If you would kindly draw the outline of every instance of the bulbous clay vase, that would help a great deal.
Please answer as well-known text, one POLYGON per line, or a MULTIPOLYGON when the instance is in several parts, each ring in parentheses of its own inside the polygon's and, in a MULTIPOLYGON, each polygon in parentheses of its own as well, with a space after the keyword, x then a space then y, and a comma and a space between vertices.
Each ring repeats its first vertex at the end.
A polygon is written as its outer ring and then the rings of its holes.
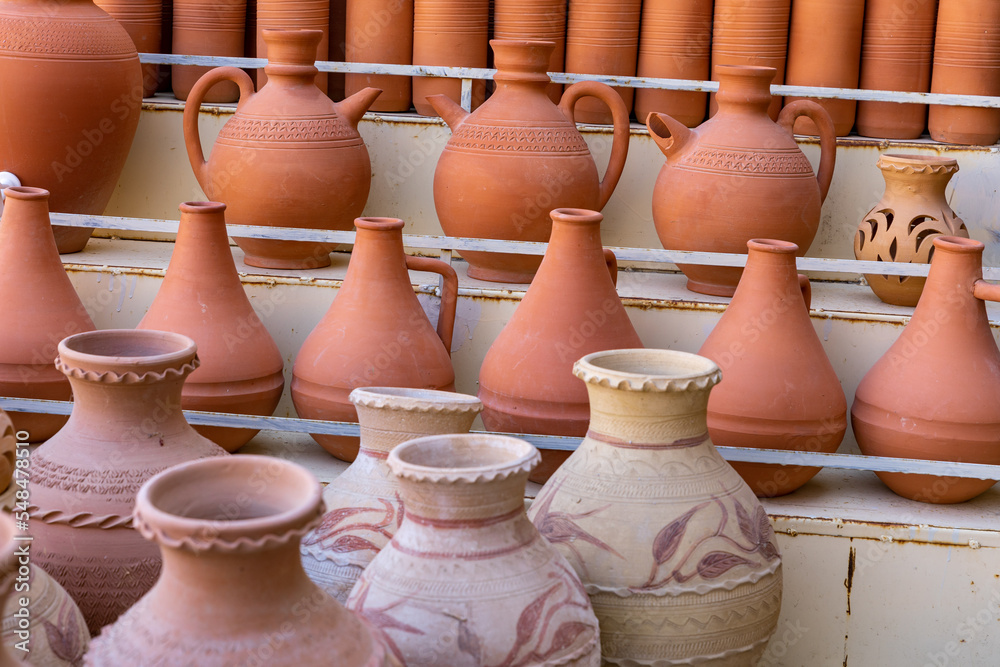
MULTIPOLYGON (((244 55, 247 0, 173 0, 172 53, 177 54, 240 57, 244 55)), ((213 68, 207 66, 171 65, 172 91, 178 100, 187 100, 196 83, 213 68)), ((241 92, 236 82, 227 81, 205 94, 198 102, 195 109, 203 102, 217 103, 233 102, 239 99, 241 92)))
MULTIPOLYGON (((197 180, 208 198, 228 204, 227 217, 232 224, 347 230, 366 205, 372 172, 368 152, 357 130, 358 122, 380 91, 368 88, 339 103, 334 103, 314 84, 316 45, 322 35, 320 31, 264 31, 269 47, 269 83, 256 94, 248 74, 231 66, 213 69, 197 82, 184 109, 185 146, 197 180), (219 81, 234 81, 240 85, 240 102, 236 114, 224 125, 206 163, 198 129, 199 109, 206 93, 219 81)), ((269 268, 316 268, 330 265, 329 253, 336 244, 236 238, 248 265, 269 268)))
MULTIPOLYGON (((554 45, 545 72, 560 72, 564 70, 566 38, 567 10, 568 0, 494 0, 493 36, 495 40, 514 40, 551 41, 554 45)), ((549 83, 545 90, 553 103, 558 104, 563 92, 563 84, 549 83)))
MULTIPOLYGON (((580 82, 567 88, 558 107, 545 95, 549 78, 545 72, 553 46, 550 42, 493 40, 497 90, 482 107, 470 115, 443 95, 428 99, 454 132, 439 159, 434 175, 434 201, 443 232, 451 236, 547 242, 551 229, 549 210, 565 207, 599 210, 608 202, 623 172, 628 149, 629 125, 627 108, 610 87, 594 82, 580 82), (610 106, 616 119, 609 167, 600 181, 594 160, 573 119, 580 98, 594 96, 610 106)), ((538 256, 462 251, 462 257, 469 262, 468 276, 476 279, 499 282, 530 283, 541 261, 538 256)))
MULTIPOLYGON (((171 331, 191 337, 197 344, 201 365, 186 380, 182 395, 182 409, 270 416, 278 405, 284 385, 283 358, 273 339, 247 298, 232 258, 225 225, 225 204, 214 202, 190 202, 179 205, 182 218, 166 275, 151 305, 137 328, 171 331)), ((197 425, 198 432, 232 453, 244 445, 259 431, 197 425)), ((264 302, 272 315, 275 306, 264 302)))
POLYGON ((666 350, 617 350, 586 355, 575 366, 574 373, 585 381, 591 398, 591 423, 587 437, 538 494, 528 514, 538 529, 571 563, 585 585, 600 624, 603 664, 628 665, 755 665, 777 625, 782 591, 781 561, 768 516, 748 486, 717 452, 708 435, 705 417, 710 388, 721 379, 716 364, 697 355, 666 350))
MULTIPOLYGON (((933 253, 933 239, 941 235, 969 237, 964 223, 949 206, 945 189, 959 167, 955 159, 928 155, 881 154, 877 164, 883 175, 886 185, 883 197, 864 217, 855 236, 854 253, 857 260, 916 263, 928 263, 933 253)), ((873 292, 884 302, 904 306, 916 306, 925 283, 923 277, 864 274, 873 292)))
MULTIPOLYGON (((479 375, 479 397, 484 403, 483 424, 490 431, 572 436, 586 435, 589 415, 589 402, 585 387, 572 374, 573 362, 582 354, 621 347, 642 347, 641 342, 616 291, 617 263, 612 252, 602 248, 600 236, 601 213, 576 209, 557 209, 551 212, 553 223, 552 237, 538 273, 516 310, 486 354, 479 375)), ((529 478, 541 484, 566 458, 569 452, 549 450, 542 454, 542 463, 529 478)))
MULTIPOLYGON (((0 300, 7 315, 0 322, 0 396, 57 400, 70 400, 72 396, 68 380, 53 366, 59 341, 67 336, 95 329, 94 324, 71 283, 60 260, 48 214, 49 193, 43 189, 19 186, 6 189, 3 213, 0 217, 0 300)), ((66 416, 13 412, 9 415, 16 431, 27 431, 29 442, 40 442, 49 438, 66 423, 66 416)))
MULTIPOLYGON (((102 215, 111 198, 128 155, 138 123, 143 92, 141 70, 135 46, 125 29, 90 0, 22 0, 0 3, 0 90, 5 91, 0 97, 0 170, 14 173, 24 185, 47 189, 52 193, 50 209, 59 212, 102 215)), ((93 231, 88 227, 54 227, 60 253, 82 251, 93 231)))
MULTIPOLYGON (((1000 3, 981 0, 939 0, 934 46, 931 93, 1000 96, 1000 3)), ((993 145, 1000 139, 1000 109, 990 108, 930 105, 928 123, 930 135, 935 141, 971 145, 993 145)))
MULTIPOLYGON (((160 53, 162 38, 162 0, 94 0, 95 4, 119 22, 131 38, 138 52, 143 53, 160 53)), ((143 97, 153 97, 159 86, 159 64, 142 64, 142 75, 143 97)))
MULTIPOLYGON (((357 387, 382 386, 453 390, 455 377, 450 355, 457 301, 458 277, 449 265, 439 260, 404 255, 402 239, 403 220, 387 218, 358 218, 355 244, 345 278, 330 308, 304 342, 295 360, 291 394, 298 416, 305 419, 358 422, 357 412, 349 399, 350 392, 357 387), (439 273, 445 279, 436 332, 414 293, 408 270, 439 273)), ((313 434, 315 440, 338 459, 353 461, 358 451, 358 438, 313 434)))
MULTIPOLYGON (((10 599, 19 597, 15 594, 15 580, 18 576, 20 560, 25 560, 24 573, 29 571, 28 561, 30 557, 23 555, 26 550, 30 549, 30 545, 17 539, 18 535, 14 520, 10 515, 2 514, 0 518, 0 608, 5 608, 10 599)), ((0 664, 4 667, 27 667, 28 663, 22 661, 21 657, 28 657, 28 650, 16 653, 0 643, 0 664)), ((28 647, 27 640, 23 646, 28 647)))
POLYGON ((180 408, 183 381, 197 366, 195 342, 183 335, 158 331, 106 330, 73 335, 60 342, 56 367, 70 378, 74 399, 73 411, 66 426, 31 455, 31 527, 33 538, 33 563, 42 567, 75 598, 93 635, 135 603, 154 584, 160 568, 160 554, 132 530, 132 509, 139 486, 159 471, 181 461, 226 454, 224 450, 195 432, 184 418, 180 408))
POLYGON ((168 665, 213 666, 250 665, 264 660, 269 665, 295 666, 322 663, 347 667, 378 667, 395 665, 381 636, 310 582, 299 561, 300 537, 316 524, 323 512, 320 484, 312 474, 296 464, 271 457, 243 455, 218 459, 188 462, 161 472, 142 486, 136 501, 135 530, 160 548, 164 568, 155 586, 129 611, 93 641, 84 663, 92 667, 117 667, 123 665, 168 665))
MULTIPOLYGON (((1000 464, 1000 420, 994 407, 1000 403, 1000 356, 988 322, 984 300, 1000 301, 1000 287, 982 280, 983 243, 965 238, 940 236, 933 241, 935 247, 930 270, 920 301, 899 338, 868 372, 858 386, 851 411, 852 425, 860 450, 867 455, 932 460, 1000 464)), ((897 494, 909 499, 931 503, 954 503, 967 501, 989 489, 996 481, 913 474, 877 472, 878 477, 897 494)))
POLYGON ((477 398, 452 392, 405 388, 374 387, 353 390, 349 398, 356 408, 362 433, 359 452, 354 462, 325 488, 323 496, 327 511, 319 525, 303 538, 301 550, 303 565, 310 579, 339 601, 345 602, 361 573, 393 536, 402 522, 404 513, 398 484, 387 463, 388 454, 399 444, 423 436, 468 432, 483 405, 477 398))
MULTIPOLYGON (((653 195, 653 216, 660 241, 666 249, 742 253, 751 238, 774 238, 795 243, 803 255, 817 232, 821 208, 832 179, 837 147, 831 120, 824 109, 810 100, 801 100, 783 108, 776 125, 768 116, 769 86, 775 71, 771 68, 742 66, 717 66, 719 112, 693 131, 664 114, 654 113, 645 121, 651 136, 668 159, 657 179, 653 195), (799 116, 814 118, 821 128, 821 158, 817 175, 796 143, 790 130, 799 116)), ((722 296, 733 296, 742 268, 680 265, 688 279, 687 286, 692 291, 722 296)))
POLYGON ((527 442, 511 437, 467 434, 422 437, 399 445, 389 454, 388 465, 397 477, 407 516, 391 541, 382 549, 363 573, 346 606, 362 614, 386 633, 398 658, 409 667, 477 667, 483 665, 542 665, 597 666, 601 663, 598 624, 581 583, 563 556, 538 533, 525 516, 523 499, 528 473, 539 460, 538 451, 527 442))
MULTIPOLYGON (((489 0, 414 0, 413 65, 427 65, 482 68, 487 66, 489 23, 489 0)), ((413 104, 417 113, 426 116, 437 115, 426 99, 433 95, 445 95, 457 104, 461 102, 461 79, 414 77, 412 83, 413 104)), ((474 80, 472 86, 472 109, 478 107, 485 98, 485 81, 474 80)))
POLYGON ((30 664, 36 667, 75 667, 81 663, 91 640, 84 617, 68 593, 39 567, 30 564, 26 582, 17 582, 27 586, 27 590, 19 591, 8 599, 2 608, 2 642, 9 653, 30 660, 30 664), (19 617, 14 615, 22 608, 19 599, 23 597, 28 599, 28 631, 30 638, 29 651, 26 655, 17 645, 23 646, 25 630, 19 626, 19 617))
MULTIPOLYGON (((381 63, 408 65, 412 64, 413 46, 414 0, 351 0, 346 7, 346 62, 381 63)), ((350 96, 370 86, 383 90, 382 94, 370 106, 370 111, 383 112, 398 112, 407 111, 411 108, 412 92, 411 77, 404 76, 347 73, 345 77, 345 92, 350 96)))
MULTIPOLYGON (((268 58, 268 45, 263 33, 266 29, 289 30, 319 30, 322 35, 316 48, 315 61, 327 60, 329 49, 330 0, 256 0, 256 57, 268 58)), ((325 95, 328 91, 328 76, 326 72, 318 72, 315 78, 316 85, 325 95)), ((266 69, 256 71, 256 84, 258 91, 265 85, 268 79, 266 69)))
MULTIPOLYGON (((918 92, 928 92, 930 88, 931 71, 937 0, 866 0, 859 87, 864 89, 918 92)), ((856 129, 861 136, 895 139, 914 139, 920 137, 927 125, 927 105, 868 101, 859 101, 857 106, 856 129)))
MULTIPOLYGON (((796 244, 773 240, 750 240, 746 267, 732 300, 697 354, 713 360, 722 370, 722 380, 709 397, 707 418, 710 438, 715 445, 832 453, 839 447, 847 428, 847 405, 843 389, 809 318, 811 287, 805 276, 796 274, 796 244)), ((820 471, 820 467, 784 466, 741 462, 730 464, 758 496, 769 497, 792 493, 820 471)))

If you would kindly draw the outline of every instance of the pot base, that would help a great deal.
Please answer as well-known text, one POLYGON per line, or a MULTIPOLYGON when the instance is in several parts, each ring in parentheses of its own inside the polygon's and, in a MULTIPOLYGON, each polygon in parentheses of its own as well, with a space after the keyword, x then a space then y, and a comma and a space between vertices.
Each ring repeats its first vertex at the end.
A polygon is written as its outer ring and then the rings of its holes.
POLYGON ((475 253, 463 252, 462 256, 469 264, 467 276, 480 281, 519 284, 530 284, 541 262, 541 257, 507 255, 498 253, 475 253), (497 268, 496 265, 504 262, 503 258, 512 257, 511 263, 518 268, 497 268))
POLYGON ((83 250, 87 244, 93 232, 92 228, 71 227, 63 226, 53 226, 53 232, 58 250, 60 254, 69 254, 79 252, 83 250))
POLYGON ((708 295, 726 297, 731 297, 735 294, 736 284, 731 285, 714 283, 699 281, 689 278, 686 285, 688 290, 694 292, 708 295))

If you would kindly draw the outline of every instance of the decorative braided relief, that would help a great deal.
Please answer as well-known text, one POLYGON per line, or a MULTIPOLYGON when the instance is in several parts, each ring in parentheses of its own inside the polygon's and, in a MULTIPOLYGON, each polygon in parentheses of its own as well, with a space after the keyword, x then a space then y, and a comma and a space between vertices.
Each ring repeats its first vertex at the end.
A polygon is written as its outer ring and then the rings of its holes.
POLYGON ((480 126, 465 121, 454 133, 448 144, 449 149, 471 149, 489 151, 536 153, 575 154, 590 155, 589 148, 576 128, 538 128, 498 127, 480 126))
POLYGON ((780 151, 768 151, 759 149, 749 150, 738 150, 707 146, 698 146, 683 162, 682 167, 708 171, 726 173, 742 173, 754 175, 781 176, 794 176, 799 175, 813 177, 812 165, 798 149, 791 149, 780 151))
POLYGON ((43 16, 0 17, 0 52, 40 54, 76 55, 84 58, 108 56, 130 56, 137 59, 136 47, 128 34, 109 17, 93 21, 53 20, 43 16))
POLYGON ((127 385, 148 384, 181 377, 185 377, 200 366, 200 361, 196 356, 192 361, 177 367, 169 367, 160 372, 148 371, 144 373, 128 372, 121 374, 111 371, 97 372, 68 365, 58 356, 55 361, 56 368, 66 376, 103 384, 123 384, 127 385))
POLYGON ((290 119, 282 120, 248 117, 241 115, 236 115, 224 125, 217 139, 247 142, 318 142, 352 140, 361 143, 359 132, 338 117, 290 119))

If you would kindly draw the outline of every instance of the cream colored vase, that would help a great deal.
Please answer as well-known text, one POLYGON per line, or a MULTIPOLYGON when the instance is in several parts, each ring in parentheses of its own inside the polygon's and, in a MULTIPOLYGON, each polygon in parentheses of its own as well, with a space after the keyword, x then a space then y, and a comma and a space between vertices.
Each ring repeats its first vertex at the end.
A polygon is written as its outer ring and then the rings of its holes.
POLYGON ((714 361, 688 353, 652 349, 606 351, 587 355, 576 363, 573 372, 587 383, 592 416, 588 436, 545 485, 528 513, 538 530, 571 562, 583 581, 600 622, 603 660, 610 665, 648 665, 749 666, 758 661, 777 625, 782 591, 781 561, 769 519, 754 494, 708 439, 706 413, 710 389, 722 378, 714 361))

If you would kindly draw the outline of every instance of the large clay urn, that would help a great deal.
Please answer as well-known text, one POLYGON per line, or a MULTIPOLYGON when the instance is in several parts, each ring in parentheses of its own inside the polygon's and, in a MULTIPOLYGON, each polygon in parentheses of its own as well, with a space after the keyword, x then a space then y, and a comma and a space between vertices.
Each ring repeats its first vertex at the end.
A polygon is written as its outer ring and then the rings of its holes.
POLYGON ((208 667, 262 664, 293 667, 318 663, 348 667, 388 667, 396 664, 380 634, 310 582, 299 561, 300 537, 317 523, 323 511, 320 483, 300 465, 270 457, 245 455, 179 464, 151 478, 139 491, 134 515, 137 533, 158 546, 163 558, 163 570, 153 589, 93 643, 84 663, 91 667, 119 667, 125 665, 166 665, 208 667))
MULTIPOLYGON (((201 365, 186 380, 182 395, 182 409, 270 416, 278 405, 284 385, 283 357, 270 334, 246 296, 231 254, 225 223, 225 204, 214 202, 188 202, 180 205, 181 216, 179 229, 166 274, 152 303, 137 328, 171 331, 188 336, 196 342, 201 365)), ((256 430, 206 426, 196 426, 197 431, 231 452, 240 448, 256 434, 256 430)), ((266 315, 274 315, 275 303, 265 301, 260 305, 266 315)))
MULTIPOLYGON (((847 429, 847 404, 843 389, 809 317, 811 290, 809 280, 796 272, 795 256, 798 249, 793 243, 774 240, 750 240, 746 267, 732 300, 698 353, 714 361, 722 371, 722 380, 710 394, 707 418, 710 438, 715 445, 832 453, 837 450, 847 429)), ((770 497, 792 493, 821 470, 815 467, 773 465, 741 462, 731 464, 758 496, 770 497)))
MULTIPOLYGON (((567 0, 494 0, 493 37, 497 40, 530 40, 551 41, 554 45, 545 72, 560 72, 564 71, 567 21, 567 0)), ((547 87, 547 92, 553 103, 558 104, 563 91, 563 84, 550 83, 547 87)))
POLYGON ((407 516, 391 541, 381 550, 361 576, 346 606, 362 614, 386 633, 398 658, 409 667, 479 667, 483 665, 565 665, 573 667, 597 667, 601 664, 598 625, 583 586, 564 557, 533 527, 525 514, 523 497, 528 473, 540 458, 537 450, 526 441, 504 436, 463 434, 422 437, 397 446, 388 456, 388 465, 397 477, 407 516))
MULTIPOLYGON (((268 42, 264 38, 264 30, 274 29, 281 30, 318 30, 323 34, 316 49, 315 60, 327 60, 329 50, 330 0, 256 0, 256 34, 254 38, 256 42, 255 55, 259 58, 269 58, 268 42)), ((315 78, 317 87, 324 93, 328 93, 328 73, 319 71, 315 78)), ((256 71, 256 84, 258 90, 264 86, 268 80, 266 69, 256 71)))
MULTIPOLYGON (((555 209, 551 214, 553 222, 552 237, 537 275, 512 316, 485 356, 479 375, 479 397, 484 403, 483 423, 490 431, 571 436, 586 435, 589 416, 589 403, 585 385, 572 375, 573 362, 581 355, 596 351, 626 347, 642 347, 641 342, 616 291, 617 265, 613 253, 602 248, 600 235, 601 213, 572 209, 555 209)), ((542 463, 531 476, 531 481, 544 482, 567 456, 568 452, 551 450, 543 453, 542 463)))
MULTIPOLYGON (((110 199, 127 158, 138 123, 143 92, 141 69, 134 44, 125 29, 90 0, 11 0, 0 3, 0 106, 0 170, 14 173, 25 186, 44 188, 52 193, 50 209, 58 212, 102 215, 110 199)), ((56 241, 61 253, 82 251, 93 230, 89 228, 55 227, 56 241)))
MULTIPOLYGON (((380 63, 407 65, 412 64, 413 48, 414 0, 352 0, 346 3, 345 49, 347 62, 380 63)), ((351 96, 369 86, 383 90, 382 94, 370 106, 370 111, 383 112, 402 112, 410 110, 412 97, 411 77, 374 74, 350 73, 344 75, 346 94, 351 96)))
MULTIPOLYGON (((448 264, 439 260, 404 255, 402 239, 403 220, 387 218, 358 218, 355 244, 345 278, 330 308, 306 339, 299 351, 294 364, 291 394, 298 416, 305 419, 358 422, 357 412, 348 397, 354 388, 373 386, 408 387, 421 389, 454 390, 455 375, 450 354, 457 301, 458 277, 448 264), (436 330, 425 313, 414 292, 408 270, 439 273, 445 280, 436 330)), ((315 434, 316 441, 337 458, 352 461, 358 452, 358 438, 315 434)))
MULTIPOLYGON (((859 448, 865 455, 1000 465, 1000 418, 995 407, 1000 403, 1000 354, 988 320, 984 300, 1000 301, 1000 287, 982 280, 983 243, 965 238, 940 236, 933 240, 934 248, 930 271, 918 304, 901 335, 858 384, 851 412, 852 424, 859 448)), ((878 477, 897 494, 909 499, 931 503, 954 503, 967 501, 989 489, 996 481, 916 474, 877 472, 878 477)))
MULTIPOLYGON (((497 89, 484 105, 470 115, 444 96, 428 98, 454 132, 437 163, 434 179, 434 204, 443 230, 449 236, 547 242, 551 228, 548 211, 563 207, 601 210, 611 197, 623 170, 629 143, 629 115, 620 97, 608 86, 594 82, 580 82, 567 88, 558 107, 545 94, 550 78, 545 74, 553 46, 551 42, 493 40, 497 89), (573 119, 577 102, 588 95, 606 102, 615 115, 614 138, 609 166, 603 180, 599 179, 596 164, 573 119)), ((462 251, 462 255, 469 263, 468 276, 482 280, 528 284, 541 262, 538 256, 462 251)))
MULTIPOLYGON (((195 432, 184 418, 180 406, 183 381, 198 365, 194 341, 180 334, 147 330, 109 330, 77 334, 60 342, 56 367, 69 377, 75 401, 67 425, 32 454, 30 507, 34 563, 41 566, 74 597, 93 635, 131 606, 153 585, 160 569, 160 554, 133 530, 131 511, 140 485, 161 470, 181 461, 226 454, 224 450, 195 432)), ((203 485, 201 493, 210 493, 210 485, 203 485)))
MULTIPOLYGON (((0 320, 0 396, 54 400, 70 400, 72 395, 68 380, 53 366, 59 341, 67 336, 95 329, 94 325, 64 269, 54 239, 48 211, 49 193, 43 189, 19 186, 5 189, 5 201, 0 223, 0 300, 7 315, 0 320)), ((66 421, 66 416, 35 413, 10 412, 16 431, 26 431, 28 441, 40 442, 50 438, 66 421)))
MULTIPOLYGON (((969 237, 966 226, 950 207, 946 194, 946 186, 959 168, 956 159, 929 155, 882 154, 877 163, 886 182, 883 197, 864 216, 855 236, 854 253, 857 260, 914 263, 928 263, 934 250, 933 239, 940 235, 969 237)), ((876 295, 886 303, 912 307, 917 305, 925 282, 924 277, 875 274, 865 274, 866 281, 876 295)))
MULTIPOLYGON (((828 112, 814 102, 804 99, 784 107, 776 124, 767 114, 771 99, 769 87, 775 71, 769 67, 719 66, 715 72, 720 81, 718 113, 693 131, 666 114, 652 113, 646 121, 648 131, 668 160, 659 174, 653 193, 653 218, 660 241, 666 249, 735 253, 745 253, 747 242, 754 238, 773 238, 795 243, 803 255, 817 233, 821 208, 833 175, 837 144, 828 112), (818 175, 797 145, 791 131, 795 120, 803 115, 815 120, 821 129, 821 154, 818 175)), ((733 296, 742 268, 680 265, 688 279, 687 286, 692 291, 722 296, 733 296)))
MULTIPOLYGON (((143 53, 160 53, 162 40, 163 24, 162 20, 163 4, 162 0, 94 0, 95 4, 119 22, 132 39, 138 52, 143 53)), ((158 64, 142 64, 142 75, 143 97, 152 97, 158 89, 160 81, 158 64)))
MULTIPOLYGON (((171 46, 173 54, 239 57, 244 56, 247 0, 172 0, 172 35, 171 46)), ((183 65, 171 65, 171 80, 173 95, 180 100, 187 100, 197 81, 212 69, 207 66, 183 65)), ((207 92, 202 101, 217 103, 233 102, 239 100, 240 90, 236 83, 228 81, 207 92)))
MULTIPOLYGON (((357 130, 358 122, 380 91, 368 88, 337 104, 315 86, 316 45, 323 33, 313 30, 289 31, 266 30, 263 35, 269 46, 268 84, 255 94, 250 76, 234 67, 219 67, 205 74, 193 88, 184 110, 185 145, 197 180, 210 200, 227 203, 227 218, 231 224, 347 230, 366 205, 372 172, 368 152, 357 130), (238 82, 241 93, 237 112, 223 127, 206 163, 198 128, 199 109, 204 95, 219 81, 238 82)), ((269 268, 319 268, 330 264, 329 252, 336 246, 324 243, 236 238, 248 265, 269 268)))
MULTIPOLYGON (((414 0, 412 65, 421 65, 482 68, 487 67, 490 18, 490 0, 414 0)), ((417 113, 427 116, 436 115, 433 107, 428 103, 427 98, 433 95, 446 95, 457 104, 461 101, 462 79, 428 77, 413 77, 412 84, 413 103, 417 113)), ((484 100, 486 91, 485 80, 472 80, 472 108, 478 107, 484 100)))
POLYGON ((537 528, 570 562, 583 581, 600 624, 604 665, 703 665, 725 667, 756 664, 777 626, 782 592, 781 560, 769 518, 750 488, 718 453, 709 438, 705 414, 711 388, 721 379, 717 364, 701 356, 666 350, 617 350, 590 354, 578 361, 573 372, 585 382, 591 398, 591 423, 587 437, 541 490, 528 513, 537 528))
POLYGON ((303 538, 301 550, 303 565, 312 580, 339 601, 345 602, 361 573, 393 536, 403 521, 404 511, 398 483, 387 463, 388 454, 399 444, 423 436, 468 432, 483 405, 477 398, 457 393, 422 389, 381 387, 352 390, 349 398, 356 408, 361 429, 361 440, 357 459, 324 489, 323 496, 327 509, 319 525, 303 538))

